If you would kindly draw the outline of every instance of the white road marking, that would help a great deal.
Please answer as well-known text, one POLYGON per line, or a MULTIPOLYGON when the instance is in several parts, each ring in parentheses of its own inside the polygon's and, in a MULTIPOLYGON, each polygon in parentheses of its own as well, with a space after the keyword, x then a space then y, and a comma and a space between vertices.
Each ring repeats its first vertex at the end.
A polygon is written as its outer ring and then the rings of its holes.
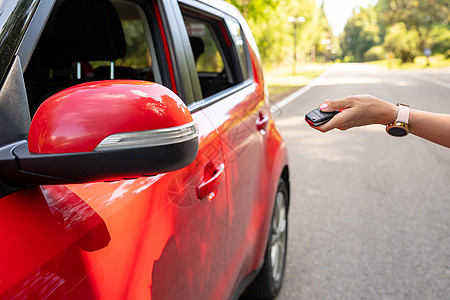
POLYGON ((325 77, 329 75, 336 65, 337 64, 334 64, 327 70, 320 75, 320 76, 316 78, 307 85, 301 88, 280 101, 276 103, 271 106, 271 113, 275 112, 279 110, 283 107, 290 103, 312 88, 313 87, 319 84, 325 77))

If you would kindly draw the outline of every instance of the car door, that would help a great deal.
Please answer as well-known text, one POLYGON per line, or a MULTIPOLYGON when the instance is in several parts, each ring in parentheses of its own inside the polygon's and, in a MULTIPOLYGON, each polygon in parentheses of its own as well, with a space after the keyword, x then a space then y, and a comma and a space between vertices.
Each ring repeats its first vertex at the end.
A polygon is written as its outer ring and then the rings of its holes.
POLYGON ((228 205, 228 224, 227 261, 229 273, 229 290, 234 290, 247 274, 257 269, 262 260, 268 233, 268 222, 272 205, 268 184, 269 176, 265 176, 264 147, 266 140, 265 131, 269 123, 269 105, 265 102, 263 85, 257 82, 263 78, 257 69, 253 72, 251 59, 257 59, 255 54, 250 58, 249 48, 239 23, 235 18, 206 4, 201 4, 183 0, 179 1, 187 34, 190 42, 195 63, 191 65, 193 78, 198 79, 197 104, 215 127, 220 137, 227 171, 228 205))
MULTIPOLYGON (((199 129, 199 154, 192 164, 180 170, 148 177, 110 182, 34 187, 19 190, 0 199, 0 295, 5 298, 74 299, 202 299, 223 298, 227 277, 226 268, 227 209, 226 170, 220 139, 215 128, 200 109, 191 113, 199 129)), ((22 45, 29 47, 35 39, 39 41, 30 60, 25 55, 29 50, 19 49, 20 58, 27 66, 24 76, 18 71, 13 79, 23 81, 28 93, 21 98, 25 106, 27 97, 31 112, 38 108, 42 98, 65 87, 90 80, 123 78, 128 79, 152 80, 167 85, 184 97, 184 88, 177 75, 183 63, 174 59, 170 35, 175 32, 164 3, 149 1, 145 3, 132 1, 94 1, 105 3, 105 7, 90 5, 92 1, 66 0, 56 2, 41 35, 37 35, 41 28, 30 30, 22 45), (85 57, 78 57, 79 52, 96 49, 95 57, 105 48, 87 44, 83 37, 92 42, 101 38, 89 38, 106 11, 109 16, 117 16, 125 36, 121 42, 116 42, 117 35, 111 34, 115 47, 128 47, 123 57, 115 57, 123 51, 107 51, 105 57, 97 61, 84 52, 85 57), (80 23, 70 35, 59 24, 67 24, 71 21, 80 23), (57 15, 63 10, 70 14, 65 17, 57 15), (85 26, 93 18, 97 25, 85 26), (71 39, 70 47, 60 41, 71 39), (72 2, 65 8, 66 1, 72 2), (58 36, 62 31, 66 36, 58 36), (75 49, 79 44, 82 50, 75 49), (82 26, 87 30, 79 31, 82 26)), ((47 20, 47 11, 37 8, 35 19, 47 20)))

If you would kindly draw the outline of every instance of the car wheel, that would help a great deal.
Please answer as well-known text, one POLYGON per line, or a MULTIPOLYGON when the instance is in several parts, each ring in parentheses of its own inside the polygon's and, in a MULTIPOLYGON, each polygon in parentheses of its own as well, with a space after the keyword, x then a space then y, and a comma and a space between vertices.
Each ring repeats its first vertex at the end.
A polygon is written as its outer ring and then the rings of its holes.
POLYGON ((263 266, 258 275, 247 289, 245 295, 248 297, 260 299, 271 299, 275 298, 281 289, 284 274, 287 250, 288 226, 288 193, 286 184, 284 180, 280 179, 276 193, 275 200, 267 246, 263 266))

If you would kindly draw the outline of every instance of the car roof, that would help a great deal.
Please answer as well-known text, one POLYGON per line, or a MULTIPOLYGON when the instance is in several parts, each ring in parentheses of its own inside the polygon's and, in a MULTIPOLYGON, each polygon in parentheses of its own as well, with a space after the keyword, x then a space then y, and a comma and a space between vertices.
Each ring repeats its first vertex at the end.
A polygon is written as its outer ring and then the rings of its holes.
POLYGON ((220 10, 227 14, 228 14, 236 18, 239 18, 240 14, 239 10, 236 7, 229 3, 223 0, 199 0, 197 1, 220 10))

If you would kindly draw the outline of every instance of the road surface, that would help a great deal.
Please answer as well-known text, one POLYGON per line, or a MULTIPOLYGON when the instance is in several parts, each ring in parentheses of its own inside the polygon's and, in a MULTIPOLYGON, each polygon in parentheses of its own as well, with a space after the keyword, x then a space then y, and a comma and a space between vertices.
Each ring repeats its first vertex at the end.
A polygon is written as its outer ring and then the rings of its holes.
POLYGON ((327 98, 334 99, 347 95, 367 93, 395 103, 400 102, 408 104, 413 108, 446 113, 450 113, 450 68, 419 71, 396 71, 363 64, 336 64, 325 75, 295 96, 273 108, 276 121, 288 145, 291 173, 291 200, 287 265, 283 288, 277 299, 313 300, 318 299, 450 299, 450 149, 428 142, 412 135, 402 138, 388 137, 382 125, 377 125, 323 134, 310 128, 304 121, 304 115, 327 98))

